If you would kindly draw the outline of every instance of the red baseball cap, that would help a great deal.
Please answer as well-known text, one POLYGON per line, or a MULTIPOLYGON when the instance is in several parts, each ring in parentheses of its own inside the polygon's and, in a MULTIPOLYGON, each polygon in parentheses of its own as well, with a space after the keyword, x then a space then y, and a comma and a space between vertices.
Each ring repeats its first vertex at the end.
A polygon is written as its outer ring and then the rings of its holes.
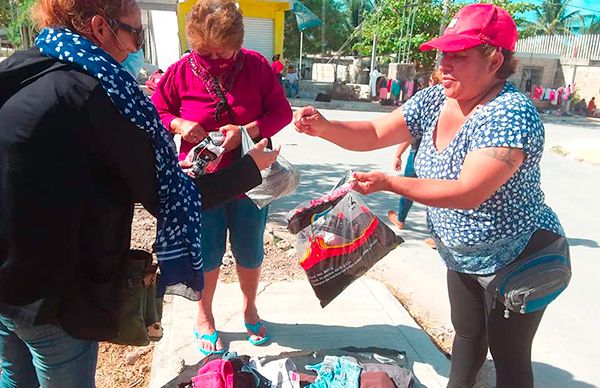
POLYGON ((460 9, 450 22, 442 36, 431 40, 421 45, 420 48, 423 51, 434 49, 438 49, 444 52, 454 52, 461 51, 484 44, 503 48, 514 52, 516 43, 518 38, 518 33, 516 25, 514 21, 507 11, 500 7, 490 4, 482 3, 484 4, 474 4, 468 5, 460 9))

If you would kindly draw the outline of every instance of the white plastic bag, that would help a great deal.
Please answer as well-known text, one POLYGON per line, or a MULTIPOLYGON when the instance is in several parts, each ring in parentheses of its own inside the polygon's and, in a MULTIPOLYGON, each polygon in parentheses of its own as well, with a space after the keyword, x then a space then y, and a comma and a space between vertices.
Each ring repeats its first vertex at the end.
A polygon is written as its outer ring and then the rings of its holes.
MULTIPOLYGON (((280 155, 274 163, 267 169, 261 171, 262 179, 262 184, 245 193, 256 205, 260 209, 265 207, 277 199, 281 198, 294 192, 300 183, 300 172, 290 163, 280 155)), ((241 130, 242 136, 242 154, 245 155, 255 144, 246 130, 242 126, 241 130)))

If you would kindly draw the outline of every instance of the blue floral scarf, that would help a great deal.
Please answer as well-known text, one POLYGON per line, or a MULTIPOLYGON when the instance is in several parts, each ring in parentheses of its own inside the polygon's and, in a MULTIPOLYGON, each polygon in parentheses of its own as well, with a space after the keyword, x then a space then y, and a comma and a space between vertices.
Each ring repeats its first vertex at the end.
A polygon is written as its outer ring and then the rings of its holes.
POLYGON ((162 124, 155 108, 131 76, 113 57, 86 38, 67 29, 55 29, 47 28, 42 30, 36 40, 36 45, 42 54, 66 62, 98 79, 108 96, 123 116, 153 138, 156 167, 159 186, 160 209, 157 221, 156 251, 161 271, 157 290, 161 296, 165 293, 177 294, 193 299, 198 299, 199 293, 203 288, 203 278, 200 237, 201 237, 200 195, 194 184, 182 171, 178 165, 174 141, 162 124))

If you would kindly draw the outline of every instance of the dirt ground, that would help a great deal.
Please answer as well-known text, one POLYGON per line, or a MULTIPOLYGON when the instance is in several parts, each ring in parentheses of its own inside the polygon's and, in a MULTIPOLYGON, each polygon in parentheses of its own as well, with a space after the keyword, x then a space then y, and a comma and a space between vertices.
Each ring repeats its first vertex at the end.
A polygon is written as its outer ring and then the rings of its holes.
MULTIPOLYGON (((101 343, 100 347, 96 377, 97 388, 123 388, 145 387, 149 385, 154 344, 144 347, 125 346, 106 343, 101 343)), ((269 225, 265 234, 265 256, 261 281, 267 282, 303 279, 305 276, 295 257, 294 242, 292 238, 284 233, 281 227, 269 225)), ((135 209, 132 231, 132 248, 144 249, 150 251, 156 232, 156 226, 155 219, 142 208, 135 209)), ((235 262, 229 250, 225 255, 219 280, 229 283, 238 281, 235 269, 235 262)))
MULTIPOLYGON (((135 347, 101 343, 99 354, 96 381, 98 388, 125 387, 129 388, 140 387, 147 387, 149 384, 154 344, 144 347, 135 347)), ((265 236, 265 256, 261 278, 262 282, 269 282, 306 279, 305 273, 297 263, 294 246, 295 242, 293 237, 280 225, 268 224, 265 236)), ((450 352, 453 333, 442 329, 428 321, 427 317, 417 312, 412 308, 410 299, 398 292, 395 288, 388 285, 390 290, 409 312, 421 327, 425 330, 440 349, 446 353, 450 352)), ((141 208, 135 208, 132 232, 132 248, 151 250, 151 246, 154 241, 156 224, 154 218, 141 208)), ((228 283, 237 281, 234 258, 228 250, 224 258, 220 276, 221 281, 228 283)), ((371 276, 379 278, 374 272, 371 276)))

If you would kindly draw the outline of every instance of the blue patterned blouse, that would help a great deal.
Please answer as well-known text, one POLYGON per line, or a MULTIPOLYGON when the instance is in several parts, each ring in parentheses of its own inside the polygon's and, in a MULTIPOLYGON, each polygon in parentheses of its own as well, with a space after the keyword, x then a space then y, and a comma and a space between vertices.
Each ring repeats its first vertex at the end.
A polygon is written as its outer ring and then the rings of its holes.
POLYGON ((530 100, 507 82, 499 95, 470 116, 446 148, 438 152, 434 145, 433 134, 446 97, 441 84, 419 92, 402 106, 403 115, 413 136, 423 136, 415 161, 416 174, 421 178, 458 180, 466 155, 478 149, 493 147, 507 147, 523 149, 526 159, 516 173, 488 199, 475 209, 466 210, 428 207, 428 225, 438 245, 438 250, 449 269, 460 272, 483 275, 492 274, 515 259, 525 247, 533 232, 543 229, 562 235, 563 231, 557 216, 544 202, 544 195, 540 186, 540 164, 544 143, 544 127, 540 117, 530 100))

